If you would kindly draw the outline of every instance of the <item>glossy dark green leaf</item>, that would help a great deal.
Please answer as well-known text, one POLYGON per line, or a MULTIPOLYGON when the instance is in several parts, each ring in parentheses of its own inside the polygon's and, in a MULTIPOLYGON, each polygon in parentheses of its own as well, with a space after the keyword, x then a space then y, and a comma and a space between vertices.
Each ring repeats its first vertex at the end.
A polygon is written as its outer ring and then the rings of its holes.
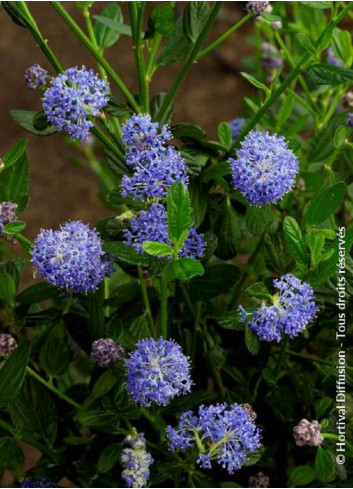
POLYGON ((320 446, 317 449, 315 460, 315 470, 318 477, 322 482, 328 482, 333 478, 334 474, 334 462, 332 456, 329 451, 320 446))
POLYGON ((114 413, 95 410, 96 411, 80 411, 75 417, 76 421, 88 427, 100 429, 104 431, 110 432, 115 429, 119 420, 119 416, 114 413))
POLYGON ((157 60, 157 64, 160 66, 165 66, 182 59, 186 57, 191 48, 192 44, 189 40, 184 33, 183 24, 181 17, 176 23, 175 29, 169 37, 168 37, 160 55, 157 60))
POLYGON ((299 226, 295 219, 289 216, 286 216, 283 223, 283 227, 285 239, 288 247, 289 252, 296 262, 299 268, 304 269, 308 266, 308 255, 306 249, 304 240, 299 226))
POLYGON ((205 269, 205 274, 201 277, 196 277, 191 280, 191 287, 192 295, 195 300, 207 300, 212 299, 225 292, 238 282, 240 275, 240 271, 238 267, 230 264, 215 264, 205 269))
POLYGON ((252 206, 248 206, 246 213, 246 221, 247 227, 250 233, 254 235, 260 235, 264 233, 271 220, 271 206, 268 204, 260 207, 252 206))
POLYGON ((32 133, 38 135, 45 136, 49 136, 58 131, 54 126, 49 125, 45 125, 45 127, 41 129, 36 128, 34 124, 34 119, 38 113, 34 111, 17 109, 13 109, 15 110, 10 110, 10 114, 13 120, 19 125, 23 128, 32 133))
POLYGON ((193 259, 185 257, 175 261, 171 261, 166 267, 164 271, 164 276, 167 281, 175 279, 184 280, 188 280, 196 276, 203 275, 204 269, 201 263, 193 259))
POLYGON ((249 326, 250 325, 246 325, 245 330, 245 344, 248 350, 251 355, 255 355, 259 352, 260 344, 260 343, 256 334, 249 326))
POLYGON ((102 473, 106 473, 110 471, 118 462, 120 458, 121 454, 123 448, 121 443, 113 443, 106 446, 101 453, 98 460, 97 470, 102 473))
POLYGON ((0 469, 10 471, 11 474, 17 478, 19 478, 21 474, 22 469, 25 459, 24 454, 14 439, 9 437, 0 438, 0 469))
POLYGON ((101 283, 96 291, 88 294, 87 298, 88 310, 88 326, 90 335, 92 340, 96 340, 104 336, 105 319, 104 310, 104 283, 101 283))
POLYGON ((294 468, 290 471, 289 478, 290 487, 305 487, 313 481, 315 477, 315 473, 311 466, 307 465, 299 465, 294 468))
POLYGON ((0 273, 0 300, 6 301, 10 301, 9 302, 13 300, 16 293, 16 285, 13 276, 7 273, 0 273))
POLYGON ((9 236, 14 235, 23 231, 26 227, 26 223, 22 221, 13 221, 15 222, 11 222, 5 225, 3 231, 1 232, 5 235, 9 236))
POLYGON ((122 101, 111 95, 109 99, 108 104, 104 107, 104 111, 108 113, 110 115, 114 117, 128 117, 132 113, 131 109, 127 103, 122 101))
POLYGON ((22 340, 17 348, 6 361, 4 366, 0 370, 0 406, 4 406, 15 399, 19 393, 25 377, 26 369, 28 363, 31 346, 29 340, 22 340))
POLYGON ((40 282, 42 283, 35 284, 29 287, 17 296, 16 300, 23 304, 30 304, 47 300, 53 298, 58 297, 61 291, 54 286, 46 282, 40 282))
POLYGON ((260 282, 256 282, 247 288, 244 292, 244 294, 252 300, 262 301, 271 300, 271 295, 268 290, 264 283, 260 282))
POLYGON ((172 133, 174 137, 183 141, 193 140, 200 141, 206 138, 206 134, 200 126, 188 123, 177 123, 179 124, 174 124, 171 128, 172 133))
POLYGON ((152 256, 169 256, 173 254, 173 248, 167 244, 165 243, 156 242, 152 241, 147 241, 143 242, 142 247, 143 251, 152 256))
POLYGON ((122 261, 133 265, 148 266, 150 259, 147 257, 139 254, 131 247, 122 242, 114 241, 112 242, 105 243, 103 247, 104 251, 113 255, 122 261))
POLYGON ((12 146, 12 148, 6 153, 2 159, 3 161, 4 167, 0 169, 0 174, 3 169, 4 169, 8 168, 19 160, 23 155, 25 153, 28 141, 27 139, 21 139, 19 142, 12 146))
POLYGON ((231 145, 233 140, 232 131, 228 122, 221 122, 218 126, 218 136, 221 143, 223 145, 227 148, 231 145))
POLYGON ((222 315, 218 320, 218 322, 223 328, 233 330, 240 331, 244 330, 245 326, 242 320, 239 309, 237 308, 235 309, 227 312, 222 315))
POLYGON ((67 343, 65 337, 64 339, 53 336, 49 336, 45 341, 40 351, 39 359, 43 370, 53 377, 59 376, 63 374, 67 371, 69 363, 69 352, 67 343))
POLYGON ((186 186, 181 183, 176 183, 170 187, 167 198, 167 210, 168 230, 169 238, 177 248, 180 251, 189 232, 191 225, 191 217, 192 213, 190 197, 186 186))
POLYGON ((15 400, 10 404, 9 409, 10 414, 14 422, 18 426, 22 426, 25 433, 30 433, 35 439, 42 440, 52 447, 56 439, 57 433, 58 416, 55 402, 48 390, 37 381, 28 376, 25 381, 19 394, 15 400))
MULTIPOLYGON (((98 46, 103 49, 113 46, 120 36, 120 32, 116 29, 101 22, 102 18, 110 20, 115 23, 122 24, 123 22, 123 18, 120 6, 116 2, 112 2, 107 5, 99 15, 99 20, 94 26, 94 31, 98 46)), ((97 19, 97 15, 95 18, 97 19)))
POLYGON ((239 216, 231 205, 227 204, 223 210, 217 218, 215 229, 214 231, 218 239, 218 244, 215 253, 216 256, 224 260, 228 260, 234 258, 237 253, 237 247, 241 234, 241 224, 239 216))
MULTIPOLYGON (((125 24, 122 22, 114 20, 106 16, 102 15, 94 15, 93 18, 99 23, 113 31, 118 35, 123 35, 132 36, 131 28, 129 25, 125 24)), ((112 39, 112 32, 111 34, 110 33, 112 39)))
POLYGON ((331 215, 338 208, 344 197, 347 188, 345 182, 339 182, 332 185, 312 200, 312 201, 305 215, 305 219, 307 223, 312 225, 321 223, 331 215))
POLYGON ((174 11, 173 7, 170 2, 168 3, 163 3, 159 4, 151 10, 150 16, 148 20, 148 28, 145 37, 147 39, 154 36, 156 34, 163 36, 167 36, 171 34, 175 28, 175 22, 174 11))
POLYGON ((25 151, 22 151, 13 163, 7 168, 0 172, 0 193, 2 201, 11 201, 17 203, 18 205, 17 213, 22 212, 25 208, 28 202, 29 182, 29 173, 27 157, 25 151))

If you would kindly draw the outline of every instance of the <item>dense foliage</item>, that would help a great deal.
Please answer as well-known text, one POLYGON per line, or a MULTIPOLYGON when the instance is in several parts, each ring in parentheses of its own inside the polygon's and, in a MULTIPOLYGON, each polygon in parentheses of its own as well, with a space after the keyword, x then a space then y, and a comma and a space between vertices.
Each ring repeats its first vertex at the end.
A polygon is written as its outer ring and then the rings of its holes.
POLYGON ((81 66, 63 67, 30 12, 31 2, 0 2, 17 26, 19 44, 22 29, 27 29, 43 52, 37 64, 24 68, 28 89, 37 90, 39 111, 11 110, 11 118, 24 129, 42 137, 62 130, 99 178, 99 197, 106 205, 108 217, 94 226, 68 218, 58 229, 41 229, 33 243, 26 236, 21 214, 28 207, 30 190, 25 138, 4 153, 0 168, 0 471, 12 475, 13 487, 65 487, 68 481, 78 487, 348 487, 353 483, 352 350, 351 297, 353 293, 353 258, 349 255, 353 242, 353 142, 353 93, 348 90, 353 80, 353 46, 349 27, 353 17, 353 2, 247 2, 240 19, 215 41, 210 32, 223 2, 119 2, 106 4, 98 15, 92 15, 92 2, 75 2, 78 16, 83 16, 87 31, 83 31, 61 2, 52 1, 53 14, 65 22, 93 56, 98 71, 81 66), (253 56, 243 60, 242 76, 255 87, 254 96, 243 100, 243 111, 231 121, 215 121, 219 140, 213 141, 200 126, 173 120, 173 102, 193 64, 217 48, 246 22, 253 23, 253 56), (119 50, 119 36, 131 37, 139 85, 139 95, 133 95, 105 56, 107 49, 119 50), (160 68, 180 61, 180 72, 167 93, 150 94, 150 82, 160 68), (23 472, 28 446, 39 452, 37 465, 23 472), (26 288, 20 285, 24 268, 34 269, 33 284, 26 288), (336 398, 337 382, 346 389, 344 402, 336 398), (343 453, 336 449, 343 432, 346 438, 343 453))

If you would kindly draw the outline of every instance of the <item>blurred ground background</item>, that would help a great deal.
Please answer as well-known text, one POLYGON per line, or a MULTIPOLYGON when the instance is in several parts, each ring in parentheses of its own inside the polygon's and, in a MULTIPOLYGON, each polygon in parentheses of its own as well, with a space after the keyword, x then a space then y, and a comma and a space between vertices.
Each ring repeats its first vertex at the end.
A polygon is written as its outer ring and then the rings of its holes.
MULTIPOLYGON (((13 122, 9 114, 10 109, 40 110, 40 93, 26 88, 23 76, 24 69, 36 62, 54 73, 27 30, 14 24, 4 10, 0 8, 0 64, 1 68, 0 83, 0 155, 4 154, 15 142, 24 137, 29 137, 29 155, 31 174, 31 202, 23 218, 27 223, 27 235, 32 239, 41 227, 54 227, 68 219, 80 219, 93 224, 107 214, 96 193, 96 178, 88 169, 75 166, 68 161, 77 151, 64 143, 62 133, 47 137, 33 136, 13 122)), ((211 137, 215 138, 218 122, 230 120, 238 115, 241 109, 243 96, 251 93, 251 87, 243 78, 227 66, 228 62, 235 67, 240 67, 242 58, 252 50, 246 39, 251 33, 253 23, 249 22, 223 44, 215 55, 206 57, 194 66, 175 103, 174 123, 184 121, 201 125, 211 137), (220 57, 227 62, 220 62, 220 57)), ((27 2, 43 34, 65 68, 76 65, 96 66, 93 59, 47 1, 41 2, 27 2)), ((136 75, 130 38, 123 35, 115 45, 106 51, 108 59, 134 94, 137 90, 136 75)), ((224 2, 215 26, 211 34, 212 39, 226 30, 244 15, 244 2, 224 2)), ((157 71, 151 90, 152 95, 161 91, 168 91, 181 65, 177 63, 157 71)), ((80 24, 84 26, 81 11, 77 9, 74 2, 65 2, 65 6, 80 24)), ((91 10, 93 15, 100 12, 109 2, 95 2, 91 10)), ((178 2, 177 9, 182 12, 183 2, 178 2)), ((127 19, 126 6, 123 6, 124 18, 127 19)))

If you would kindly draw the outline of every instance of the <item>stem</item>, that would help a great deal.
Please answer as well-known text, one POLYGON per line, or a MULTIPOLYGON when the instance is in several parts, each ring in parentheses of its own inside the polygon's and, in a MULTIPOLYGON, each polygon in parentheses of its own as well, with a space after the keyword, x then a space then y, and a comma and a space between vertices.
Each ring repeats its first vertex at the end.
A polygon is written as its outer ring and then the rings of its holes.
POLYGON ((149 86, 147 80, 145 68, 145 63, 143 55, 143 43, 141 37, 142 25, 145 2, 141 2, 139 7, 136 2, 128 2, 128 4, 131 22, 133 43, 133 48, 138 76, 140 100, 140 105, 143 112, 148 113, 149 109, 149 86))
MULTIPOLYGON (((321 434, 324 438, 328 439, 337 440, 335 441, 340 441, 339 436, 335 434, 329 433, 321 432, 321 434)), ((346 439, 345 443, 349 450, 353 453, 353 444, 349 442, 346 439)))
MULTIPOLYGON (((97 42, 93 27, 89 9, 90 8, 86 7, 83 10, 83 14, 88 34, 89 37, 92 43, 96 50, 102 53, 97 43, 97 42)), ((103 67, 98 62, 98 69, 100 74, 102 78, 106 78, 106 73, 103 67)))
POLYGON ((93 56, 109 75, 120 90, 124 95, 131 106, 134 110, 138 111, 139 109, 137 102, 127 87, 108 62, 96 48, 94 45, 71 16, 61 4, 59 1, 52 1, 51 4, 57 12, 76 35, 93 56))
MULTIPOLYGON (((316 363, 320 363, 324 365, 333 366, 331 367, 336 367, 336 364, 332 361, 326 360, 313 356, 309 356, 301 354, 298 353, 291 350, 287 350, 287 354, 304 360, 316 363)), ((346 365, 346 369, 352 371, 353 373, 353 367, 351 366, 346 365)))
POLYGON ((253 17, 253 14, 249 13, 220 36, 213 42, 206 47, 206 48, 199 52, 196 58, 197 62, 198 61, 214 49, 233 33, 237 30, 251 18, 253 17))
POLYGON ((173 103, 174 99, 192 66, 196 58, 200 48, 207 34, 211 28, 222 5, 223 1, 216 1, 214 4, 206 22, 201 32, 186 59, 183 66, 162 105, 157 115, 157 120, 161 123, 165 123, 166 116, 170 107, 173 103))
POLYGON ((153 42, 152 46, 149 48, 149 52, 146 67, 146 75, 148 84, 151 80, 155 69, 154 62, 156 56, 158 51, 159 46, 162 40, 162 36, 156 33, 155 37, 152 42, 153 42))
POLYGON ((48 382, 44 379, 32 369, 31 368, 27 366, 26 369, 27 373, 29 374, 52 392, 54 393, 63 400, 65 401, 76 409, 81 410, 82 406, 77 403, 65 394, 58 389, 52 384, 48 382))
POLYGON ((168 333, 168 288, 167 283, 162 276, 160 279, 160 294, 161 306, 160 310, 161 316, 161 334, 164 339, 167 339, 168 333))
POLYGON ((274 369, 274 375, 276 379, 281 370, 283 363, 285 359, 286 354, 289 342, 289 340, 287 336, 282 342, 279 358, 278 359, 274 369))
POLYGON ((219 368, 215 365, 213 357, 211 352, 209 352, 207 356, 212 372, 215 381, 220 392, 222 398, 224 398, 226 393, 226 390, 224 386, 219 368))
MULTIPOLYGON (((248 133, 253 129, 263 116, 274 103, 300 73, 302 66, 309 62, 313 55, 310 53, 306 53, 301 59, 293 70, 289 74, 286 78, 270 97, 258 111, 253 118, 247 125, 240 135, 230 148, 229 153, 231 153, 239 144, 248 133)), ((326 38, 328 32, 333 30, 353 7, 353 2, 349 2, 345 8, 340 13, 335 20, 332 20, 319 37, 314 44, 314 48, 318 49, 323 39, 326 38)))
POLYGON ((124 156, 116 145, 105 134, 96 124, 95 126, 91 128, 91 132, 108 148, 117 156, 119 160, 123 163, 125 162, 125 158, 124 156))
POLYGON ((144 304, 146 317, 149 323, 151 333, 154 338, 157 338, 157 334, 153 318, 151 311, 150 304, 148 296, 147 289, 142 269, 140 266, 137 267, 141 289, 144 304))

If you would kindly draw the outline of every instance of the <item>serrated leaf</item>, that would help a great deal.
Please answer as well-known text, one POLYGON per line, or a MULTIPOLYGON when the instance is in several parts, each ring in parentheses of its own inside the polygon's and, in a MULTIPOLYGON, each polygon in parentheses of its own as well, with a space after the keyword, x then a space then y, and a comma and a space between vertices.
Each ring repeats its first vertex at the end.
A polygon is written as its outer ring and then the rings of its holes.
POLYGON ((88 327, 91 339, 96 340, 104 336, 105 319, 104 308, 104 283, 102 282, 96 291, 92 292, 87 295, 88 313, 88 327))
POLYGON ((347 188, 345 182, 339 182, 333 185, 332 185, 312 200, 305 215, 305 220, 307 223, 312 225, 321 223, 329 217, 338 208, 344 197, 347 188))
POLYGON ((97 470, 101 473, 106 473, 110 471, 116 464, 119 460, 121 455, 122 449, 122 444, 118 443, 113 443, 106 446, 101 453, 98 460, 97 470))
POLYGON ((191 226, 191 217, 192 213, 190 197, 186 186, 181 183, 176 183, 170 187, 167 198, 167 210, 168 232, 170 241, 177 247, 177 251, 181 250, 191 226))
POLYGON ((50 299, 59 296, 61 292, 54 286, 46 282, 43 282, 36 284, 29 287, 16 297, 16 301, 22 304, 32 304, 50 299))
POLYGON ((0 470, 7 470, 18 479, 21 475, 21 471, 25 460, 24 454, 20 448, 17 444, 15 440, 9 437, 0 438, 0 470))
POLYGON ((241 331, 245 329, 245 326, 242 320, 241 315, 239 309, 235 309, 235 310, 224 313, 218 320, 218 322, 223 328, 232 330, 241 331))
POLYGON ((160 4, 153 8, 150 14, 148 21, 148 27, 147 31, 145 35, 145 40, 157 34, 163 36, 167 36, 172 33, 175 28, 175 24, 174 11, 173 7, 170 2, 160 4))
POLYGON ((316 64, 309 67, 307 73, 308 78, 311 83, 318 85, 334 85, 332 86, 349 83, 352 83, 353 79, 353 70, 349 69, 326 64, 316 64))
POLYGON ((200 276, 204 274, 204 269, 201 263, 191 258, 185 257, 171 262, 167 265, 163 273, 165 279, 169 281, 175 279, 184 280, 188 280, 196 276, 200 276))
POLYGON ((245 344, 248 350, 251 355, 256 355, 258 352, 260 347, 260 343, 256 334, 249 326, 248 323, 245 327, 245 344))
POLYGON ((157 60, 157 66, 165 66, 177 61, 186 57, 189 52, 192 45, 189 39, 185 36, 183 26, 183 22, 181 17, 176 23, 175 29, 169 37, 164 45, 161 53, 157 60))
POLYGON ((268 87, 251 75, 245 72, 240 72, 241 75, 255 87, 265 91, 266 92, 268 92, 268 87))
POLYGON ((17 162, 23 155, 25 153, 28 141, 27 139, 21 139, 19 142, 12 146, 12 148, 6 153, 5 154, 2 160, 4 165, 4 167, 0 169, 0 172, 5 169, 8 168, 17 162))
POLYGON ((142 250, 152 256, 169 256, 173 254, 173 251, 172 247, 165 243, 150 241, 146 241, 142 243, 142 250))
POLYGON ((334 463, 333 459, 331 455, 327 450, 320 446, 319 446, 316 453, 315 462, 315 470, 318 477, 322 482, 328 482, 333 478, 334 474, 334 463))
POLYGON ((5 302, 10 302, 13 300, 16 293, 16 285, 14 279, 11 274, 5 273, 0 273, 0 300, 7 301, 5 302))
POLYGON ((296 36, 296 39, 305 50, 312 55, 315 55, 317 50, 313 43, 307 35, 302 33, 298 33, 296 36))
POLYGON ((196 277, 191 280, 191 289, 194 300, 207 300, 212 299, 223 293, 237 283, 240 277, 240 271, 238 267, 230 264, 218 264, 207 267, 202 277, 196 277))
POLYGON ((266 300, 271 300, 272 297, 264 283, 260 282, 256 282, 250 286, 244 291, 244 295, 248 297, 253 300, 263 301, 266 300))
POLYGON ((299 465, 291 470, 289 476, 290 483, 290 487, 305 487, 313 481, 315 477, 315 473, 313 469, 308 465, 299 465))
POLYGON ((190 1, 187 2, 183 17, 183 26, 184 32, 187 38, 193 43, 195 43, 203 28, 205 22, 208 16, 210 9, 208 2, 202 1, 190 1))
POLYGON ((233 139, 232 135, 232 131, 229 123, 227 122, 221 122, 218 126, 218 136, 221 143, 223 145, 227 148, 232 144, 233 139))
POLYGON ((22 221, 13 221, 15 222, 11 222, 5 225, 2 232, 3 234, 9 236, 14 235, 23 231, 26 227, 26 223, 22 221))
POLYGON ((39 358, 41 366, 43 370, 53 377, 58 377, 66 372, 69 364, 69 352, 68 347, 66 343, 63 339, 49 336, 45 341, 40 351, 39 358))
POLYGON ((25 377, 26 369, 28 363, 31 346, 29 340, 23 340, 17 348, 6 361, 4 366, 0 370, 0 406, 4 406, 15 399, 19 393, 25 377))
POLYGON ((304 269, 307 267, 308 261, 308 257, 303 238, 300 228, 298 224, 295 219, 289 216, 286 216, 283 223, 283 227, 285 239, 288 247, 289 252, 296 262, 299 268, 304 269))
POLYGON ((93 17, 97 22, 98 23, 109 28, 117 34, 120 35, 126 35, 131 37, 132 35, 131 27, 128 25, 118 21, 114 20, 111 19, 102 15, 94 15, 93 17))
POLYGON ((122 242, 115 241, 109 242, 104 244, 103 247, 104 251, 113 255, 122 261, 132 265, 144 266, 148 266, 150 259, 147 257, 141 255, 135 251, 135 249, 129 246, 122 242))

